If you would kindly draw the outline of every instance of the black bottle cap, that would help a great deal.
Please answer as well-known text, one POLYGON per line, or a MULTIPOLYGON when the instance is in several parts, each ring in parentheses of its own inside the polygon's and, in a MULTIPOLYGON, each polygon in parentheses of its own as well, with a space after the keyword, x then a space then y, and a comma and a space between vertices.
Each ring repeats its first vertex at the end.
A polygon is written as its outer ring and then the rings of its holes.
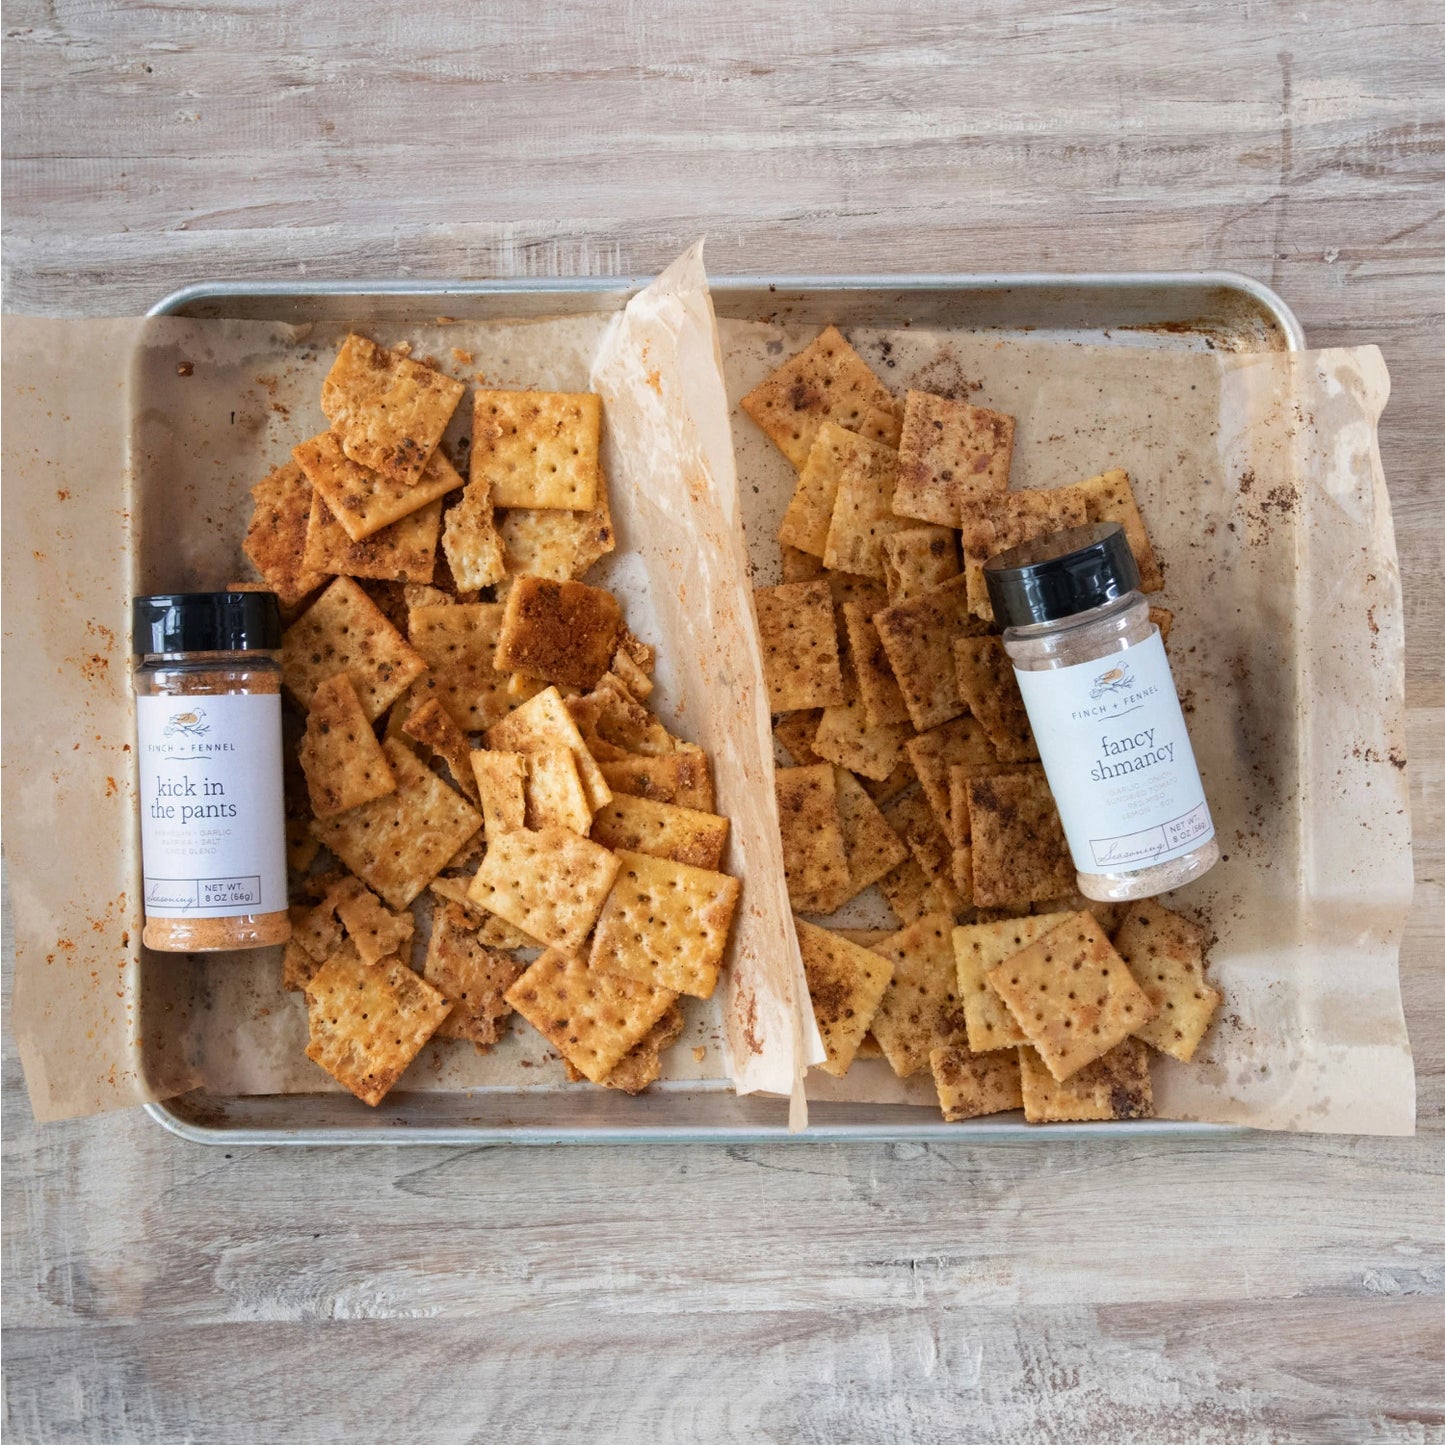
POLYGON ((1120 524, 1104 522, 1069 529, 1043 536, 989 559, 984 568, 986 584, 996 620, 1006 627, 1022 627, 1055 621, 1105 605, 1139 588, 1139 569, 1120 524))
POLYGON ((132 599, 133 649, 138 654, 170 654, 190 652, 275 651, 281 647, 282 629, 278 597, 273 592, 253 591, 220 592, 143 596, 132 599))

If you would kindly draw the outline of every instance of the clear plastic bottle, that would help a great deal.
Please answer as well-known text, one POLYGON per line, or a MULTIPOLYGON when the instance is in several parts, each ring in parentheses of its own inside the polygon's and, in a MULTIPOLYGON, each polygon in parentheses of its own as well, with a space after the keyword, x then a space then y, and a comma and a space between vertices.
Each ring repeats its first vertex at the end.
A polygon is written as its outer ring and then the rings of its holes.
POLYGON ((287 908, 279 662, 281 628, 277 597, 269 592, 228 592, 137 597, 133 604, 138 760, 146 947, 163 951, 202 952, 243 949, 285 942, 292 933, 287 908))
POLYGON ((1179 887, 1206 873, 1220 858, 1212 822, 1162 640, 1140 591, 1137 565, 1118 523, 1102 523, 1051 534, 989 560, 984 571, 996 619, 1004 624, 1003 644, 1010 657, 1085 897, 1105 901, 1145 898, 1179 887))

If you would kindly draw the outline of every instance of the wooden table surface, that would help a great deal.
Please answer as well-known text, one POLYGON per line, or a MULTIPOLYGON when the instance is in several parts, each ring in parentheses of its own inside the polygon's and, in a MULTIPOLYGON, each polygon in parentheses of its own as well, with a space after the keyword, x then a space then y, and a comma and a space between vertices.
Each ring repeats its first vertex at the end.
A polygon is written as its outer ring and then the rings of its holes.
POLYGON ((837 1146, 216 1152, 175 1141, 138 1113, 35 1129, 8 1034, 4 1054, 4 1417, 15 1441, 1032 1441, 1445 1440, 1445 900, 1445 501, 1440 364, 1445 292, 1445 13, 1427 0, 1335 0, 1314 4, 903 4, 652 3, 383 6, 242 0, 144 5, 12 0, 4 50, 5 306, 26 313, 136 313, 182 282, 222 277, 533 276, 650 272, 704 231, 714 272, 1231 267, 1271 283, 1297 311, 1313 344, 1379 342, 1395 381, 1381 436, 1405 579, 1417 896, 1401 969, 1419 1076, 1419 1136, 1412 1141, 1272 1136, 1189 1143, 1032 1141, 1003 1147, 837 1146))

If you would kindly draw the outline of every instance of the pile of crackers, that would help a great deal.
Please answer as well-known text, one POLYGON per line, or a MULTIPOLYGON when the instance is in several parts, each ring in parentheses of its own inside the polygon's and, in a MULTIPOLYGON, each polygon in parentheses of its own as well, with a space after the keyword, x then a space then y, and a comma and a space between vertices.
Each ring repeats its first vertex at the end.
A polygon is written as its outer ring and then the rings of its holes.
MULTIPOLYGON (((1063 831, 984 585, 984 562, 997 553, 1067 527, 1108 520, 1122 524, 1149 593, 1164 582, 1126 472, 1117 469, 1056 490, 1009 490, 1015 418, 963 400, 910 390, 902 404, 833 326, 744 397, 741 406, 798 470, 796 489, 779 526, 783 583, 754 593, 776 739, 793 765, 778 767, 776 783, 789 898, 796 913, 828 917, 876 883, 902 928, 858 933, 797 918, 800 945, 831 1074, 845 1075, 854 1058, 879 1052, 902 1078, 931 1069, 946 1118, 962 1119, 1023 1107, 1030 1122, 1134 1118, 1152 1114, 1148 1047, 1189 1060, 1221 1000, 1204 978, 1204 931, 1152 901, 1124 911, 1080 898, 1063 831)), ((1157 607, 1150 614, 1166 636, 1173 617, 1157 607)))
POLYGON ((702 750, 673 736, 649 708, 655 652, 630 632, 614 595, 579 578, 615 545, 600 457, 601 403, 597 395, 475 390, 466 482, 441 445, 467 388, 436 365, 351 334, 321 387, 328 430, 294 447, 291 461, 260 481, 244 550, 287 613, 282 682, 289 708, 287 801, 293 932, 282 961, 284 986, 305 994, 311 1060, 368 1104, 377 1105, 433 1036, 490 1050, 516 1011, 563 1056, 571 1077, 637 1093, 660 1075, 660 1053, 682 1033, 681 996, 710 997, 718 980, 741 886, 722 870, 729 821, 716 813, 710 765, 702 750))

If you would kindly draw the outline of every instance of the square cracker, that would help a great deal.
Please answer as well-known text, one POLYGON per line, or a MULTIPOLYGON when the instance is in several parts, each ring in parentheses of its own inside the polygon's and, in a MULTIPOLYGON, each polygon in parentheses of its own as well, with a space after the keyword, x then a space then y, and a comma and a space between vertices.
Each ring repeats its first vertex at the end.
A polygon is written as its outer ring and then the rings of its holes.
POLYGON ((774 736, 795 764, 802 766, 812 765, 823 761, 813 749, 812 744, 822 717, 822 708, 790 712, 783 715, 775 722, 773 729, 774 736))
MULTIPOLYGON (((784 514, 777 536, 783 550, 785 569, 790 566, 789 551, 817 560, 823 557, 841 475, 860 438, 831 421, 824 421, 819 428, 800 472, 794 494, 784 514)), ((785 580, 805 580, 818 574, 818 564, 814 562, 806 577, 792 578, 785 576, 785 580)))
POLYGON ((1144 592, 1160 591, 1164 584, 1162 571, 1156 557, 1125 470, 1115 468, 1064 489, 1082 500, 1087 513, 1086 520, 1091 523, 1113 521, 1121 524, 1140 571, 1140 590, 1144 592))
POLYGON ((357 583, 348 577, 338 577, 284 633, 281 659, 285 686, 303 707, 309 707, 320 682, 341 672, 349 673, 367 720, 374 721, 426 668, 426 660, 396 630, 357 583))
POLYGON ((473 481, 484 478, 491 484, 494 503, 497 507, 591 511, 598 495, 601 410, 601 397, 591 393, 574 394, 521 391, 478 391, 475 396, 471 472, 473 481))
POLYGON ((409 909, 393 911, 385 907, 369 889, 357 879, 347 878, 333 890, 337 915, 364 962, 373 964, 395 954, 402 962, 408 961, 415 927, 414 917, 409 909))
POLYGON ((409 633, 412 645, 431 671, 415 691, 417 703, 433 696, 464 731, 478 731, 491 725, 507 714, 512 702, 507 693, 508 675, 495 669, 493 662, 503 611, 502 605, 493 603, 456 604, 413 607, 409 613, 409 633))
POLYGON ((462 383, 395 351, 389 351, 354 333, 346 338, 322 387, 321 406, 347 457, 393 483, 416 485, 435 450, 465 389, 462 383))
POLYGON ((621 609, 612 593, 577 582, 524 576, 516 578, 509 592, 497 640, 494 667, 501 672, 519 672, 558 685, 592 689, 608 671, 623 625, 621 609))
POLYGON ((813 1010, 826 1053, 821 1069, 837 1078, 846 1075, 892 978, 893 968, 891 961, 831 931, 795 918, 795 926, 813 1010))
POLYGON ((1071 487, 1043 491, 1009 492, 984 504, 964 508, 961 527, 968 606, 974 615, 988 623, 994 620, 985 580, 984 563, 990 558, 1046 534, 1085 524, 1088 519, 1084 497, 1071 487))
POLYGON ((396 790, 392 771, 356 694, 349 673, 339 673, 317 684, 307 716, 306 731, 297 751, 300 764, 305 776, 314 817, 331 817, 396 790))
POLYGON ((379 1104, 444 1019, 451 1006, 441 993, 394 957, 368 965, 349 942, 328 959, 306 986, 305 994, 310 1038, 305 1055, 371 1107, 379 1104))
POLYGON ((936 526, 902 528, 886 537, 882 546, 885 580, 890 606, 935 589, 961 573, 956 534, 949 528, 936 526))
POLYGON ((965 1039, 965 1023, 957 992, 956 969, 951 942, 952 916, 931 912, 875 946, 874 951, 894 963, 893 978, 873 1018, 871 1029, 896 1075, 906 1078, 928 1067, 929 1054, 934 1048, 955 1044, 965 1039))
POLYGON ((965 712, 959 697, 953 651, 954 638, 982 633, 983 625, 970 615, 966 579, 958 578, 877 613, 873 619, 915 728, 922 733, 965 712))
POLYGON ((490 485, 484 475, 472 479, 463 492, 461 499, 448 510, 442 532, 442 548, 452 575, 458 587, 464 590, 476 590, 499 583, 506 574, 503 541, 496 524, 490 485))
POLYGON ((312 506, 312 489, 298 465, 293 460, 277 468, 250 490, 255 504, 242 549, 285 608, 295 607, 328 579, 325 570, 308 566, 304 559, 308 524, 312 506))
POLYGON ((424 977, 452 1004, 451 1010, 436 1031, 440 1037, 467 1039, 485 1052, 500 1038, 500 1026, 513 1010, 503 995, 524 973, 526 966, 506 953, 484 946, 465 909, 450 903, 436 913, 424 963, 424 977))
POLYGON ((966 1046, 955 1044, 930 1051, 929 1060, 945 1121, 955 1122, 1021 1108, 1023 1101, 1018 1052, 978 1056, 966 1046))
POLYGON ((412 710, 400 727, 403 735, 421 743, 446 763, 455 786, 474 804, 480 800, 474 773, 470 763, 470 751, 465 736, 439 701, 433 697, 412 710))
POLYGON ((754 600, 771 712, 778 713, 841 704, 845 695, 840 665, 836 622, 831 592, 825 580, 810 581, 754 590, 754 600))
POLYGON ((1019 907, 1056 898, 1073 890, 1076 874, 1059 817, 1042 768, 1030 765, 1008 774, 969 778, 967 785, 968 814, 973 855, 974 903, 980 907, 1019 907))
POLYGON ((547 949, 506 992, 505 1000, 580 1072, 593 1083, 601 1083, 676 1002, 677 994, 653 983, 601 973, 584 960, 555 949, 547 949))
POLYGON ((1075 913, 985 975, 1055 1079, 1063 1080, 1102 1055, 1155 1016, 1157 1012, 1090 912, 1075 913))
POLYGON ((829 326, 808 346, 787 361, 741 400, 741 406, 797 468, 804 466, 820 426, 828 419, 859 435, 896 447, 900 423, 899 408, 892 394, 835 327, 829 326))
POLYGON ((832 767, 826 763, 798 768, 780 768, 774 771, 787 890, 793 907, 802 912, 830 914, 851 896, 847 856, 832 767))
POLYGON ((715 812, 716 798, 707 755, 696 746, 686 746, 665 757, 633 756, 599 764, 600 772, 613 795, 625 794, 694 809, 706 813, 715 812))
POLYGON ((914 524, 893 515, 892 504, 897 472, 897 453, 891 447, 859 437, 854 439, 839 468, 834 506, 822 557, 825 567, 880 580, 884 579, 883 543, 888 536, 914 524))
POLYGON ((671 860, 623 849, 615 855, 621 866, 597 923, 589 961, 594 970, 656 985, 701 998, 712 996, 742 887, 737 879, 713 870, 693 867, 671 860))
POLYGON ((844 841, 849 873, 850 898, 873 884, 910 856, 908 846, 893 830, 876 804, 853 775, 844 769, 835 769, 836 800, 844 841))
POLYGON ((316 819, 312 825, 315 835, 357 876, 394 908, 405 908, 440 871, 480 826, 480 814, 399 742, 390 739, 381 745, 397 783, 396 791, 330 819, 316 819))
POLYGON ((527 759, 523 753, 492 750, 473 750, 469 755, 483 816, 483 832, 487 842, 493 842, 503 834, 524 827, 526 822, 526 799, 527 759))
POLYGON ((958 717, 909 739, 905 746, 925 796, 941 828, 950 841, 955 843, 968 842, 967 836, 955 836, 952 820, 950 773, 952 768, 960 765, 974 771, 997 768, 996 756, 979 723, 973 717, 958 717))
POLYGON ((573 955, 581 951, 621 865, 611 852, 565 828, 551 827, 535 831, 525 829, 506 833, 492 843, 468 891, 470 899, 545 944, 573 955))
POLYGON ((900 515, 957 528, 964 507, 1007 491, 1016 423, 1010 415, 943 397, 911 390, 906 394, 900 440, 900 479, 894 507, 900 515))
POLYGON ((998 759, 1011 762, 1037 760, 1038 752, 1012 665, 1000 639, 993 636, 957 638, 954 648, 959 695, 982 727, 998 759))
POLYGON ((323 573, 393 581, 407 585, 430 584, 434 573, 442 504, 439 498, 358 542, 352 540, 334 515, 321 493, 313 489, 304 556, 305 565, 323 573))
POLYGON ((531 754, 542 749, 561 746, 572 750, 588 804, 595 811, 611 800, 612 792, 556 687, 550 685, 486 730, 485 738, 488 749, 531 754))
POLYGON ((857 699, 841 705, 825 707, 813 740, 813 750, 819 757, 875 782, 885 781, 894 772, 903 756, 904 741, 912 732, 907 722, 870 728, 862 701, 857 699))
POLYGON ((533 831, 554 826, 564 828, 586 837, 592 824, 593 816, 578 772, 575 755, 569 747, 540 748, 526 757, 527 775, 525 788, 526 810, 525 826, 533 831))
POLYGON ((987 980, 987 974, 1067 920, 1071 914, 1046 914, 969 924, 954 928, 952 936, 960 996, 963 1002, 969 1046, 974 1053, 982 1053, 1026 1043, 1028 1039, 987 980))
POLYGON ((866 725, 875 728, 909 721, 909 712, 878 632, 864 604, 850 601, 844 604, 842 609, 849 656, 866 725))
POLYGON ((324 432, 294 447, 291 453, 317 494, 322 496, 338 524, 352 541, 360 542, 462 486, 462 480, 441 450, 435 451, 415 484, 388 478, 351 460, 344 454, 335 433, 324 432))
POLYGON ((605 475, 598 471, 596 504, 588 511, 578 511, 532 508, 513 508, 499 513, 498 528, 502 542, 507 573, 526 574, 561 580, 579 579, 602 557, 612 552, 616 544, 605 475))
POLYGON ((1025 1118, 1029 1123, 1118 1120, 1153 1117, 1154 1110, 1148 1051, 1141 1041, 1129 1037, 1106 1054, 1060 1083, 1054 1079, 1034 1049, 1022 1045, 1018 1051, 1025 1118))
POLYGON ((1136 1037, 1183 1062, 1190 1062, 1222 999, 1221 993, 1204 980, 1205 936, 1201 927, 1152 900, 1135 902, 1126 913, 1114 937, 1114 946, 1158 1013, 1151 1020, 1133 1031, 1136 1037))
POLYGON ((729 819, 715 814, 620 793, 600 810, 592 822, 590 838, 614 850, 625 849, 711 870, 720 869, 728 835, 729 819))

